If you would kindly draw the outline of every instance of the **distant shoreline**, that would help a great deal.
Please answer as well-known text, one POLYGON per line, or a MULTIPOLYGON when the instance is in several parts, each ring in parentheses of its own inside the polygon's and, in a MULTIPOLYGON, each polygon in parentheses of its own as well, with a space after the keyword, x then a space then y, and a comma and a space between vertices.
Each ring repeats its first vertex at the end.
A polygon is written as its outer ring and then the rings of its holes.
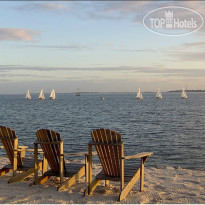
MULTIPOLYGON (((205 92, 205 90, 184 90, 187 92, 205 92)), ((182 92, 182 90, 174 90, 172 91, 167 91, 170 92, 182 92)))

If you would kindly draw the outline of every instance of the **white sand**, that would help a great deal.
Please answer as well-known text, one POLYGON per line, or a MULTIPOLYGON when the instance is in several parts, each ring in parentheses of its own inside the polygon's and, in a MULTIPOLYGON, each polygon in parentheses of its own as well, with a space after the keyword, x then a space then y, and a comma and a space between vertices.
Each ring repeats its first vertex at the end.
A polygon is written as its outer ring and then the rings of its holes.
MULTIPOLYGON (((164 168, 166 169, 150 168, 145 168, 145 188, 143 192, 139 192, 139 183, 136 184, 125 200, 121 201, 120 203, 125 203, 138 204, 142 203, 149 204, 166 204, 175 203, 173 204, 181 203, 186 204, 205 203, 205 171, 181 169, 175 169, 171 167, 164 168)), ((91 204, 111 204, 118 203, 117 201, 119 193, 119 183, 110 183, 110 187, 104 187, 104 184, 99 185, 91 196, 84 197, 83 195, 86 185, 83 178, 75 185, 68 190, 57 192, 56 189, 58 183, 56 179, 49 180, 45 184, 29 186, 32 181, 32 176, 23 182, 9 184, 7 183, 11 175, 10 173, 0 177, 0 204, 9 203, 43 204, 47 203, 52 204, 56 203, 61 204, 82 204, 86 203, 91 204)), ((1 167, 6 164, 7 158, 3 157, 0 157, 0 163, 1 167)), ((94 173, 99 172, 99 165, 94 165, 94 173)))

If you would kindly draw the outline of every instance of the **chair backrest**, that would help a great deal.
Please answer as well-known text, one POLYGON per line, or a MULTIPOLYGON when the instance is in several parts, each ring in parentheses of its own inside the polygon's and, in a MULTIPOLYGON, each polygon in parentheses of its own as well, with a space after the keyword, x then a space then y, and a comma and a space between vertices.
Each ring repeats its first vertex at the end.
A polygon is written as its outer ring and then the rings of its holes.
MULTIPOLYGON (((60 133, 56 132, 52 130, 45 129, 41 129, 36 132, 36 134, 37 138, 46 158, 50 167, 52 171, 57 172, 59 172, 60 158, 60 143, 56 144, 49 143, 47 144, 42 144, 39 142, 58 142, 62 141, 61 138, 60 133)), ((64 172, 66 172, 65 163, 64 161, 64 172)))
MULTIPOLYGON (((0 126, 0 140, 10 161, 10 162, 13 166, 14 152, 14 141, 16 140, 17 145, 16 148, 18 148, 18 139, 16 135, 16 132, 8 127, 2 126, 0 126)), ((17 166, 19 167, 23 166, 23 164, 22 159, 20 154, 18 151, 17 158, 17 166)))
POLYGON ((92 140, 95 142, 102 143, 104 144, 101 144, 95 145, 96 150, 102 166, 103 168, 104 173, 108 176, 114 176, 119 177, 120 175, 120 163, 122 144, 120 143, 121 141, 121 134, 117 132, 107 129, 96 129, 91 132, 92 140))

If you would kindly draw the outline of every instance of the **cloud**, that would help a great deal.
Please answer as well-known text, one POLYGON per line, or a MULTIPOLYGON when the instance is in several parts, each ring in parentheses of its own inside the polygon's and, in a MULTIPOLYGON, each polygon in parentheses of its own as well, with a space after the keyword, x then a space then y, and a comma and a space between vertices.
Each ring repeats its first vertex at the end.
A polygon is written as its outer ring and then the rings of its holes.
MULTIPOLYGON (((205 69, 194 69, 196 68, 190 69, 178 69, 180 68, 172 69, 161 66, 150 67, 136 66, 126 66, 106 67, 94 67, 90 68, 84 67, 41 67, 14 65, 0 65, 0 73, 8 73, 12 71, 17 71, 15 72, 22 71, 32 71, 35 76, 35 71, 49 72, 50 75, 52 71, 53 72, 58 71, 58 72, 63 71, 78 71, 82 73, 83 72, 90 72, 91 76, 93 76, 92 73, 95 72, 94 75, 96 75, 96 72, 119 72, 123 72, 135 74, 137 73, 140 74, 147 74, 161 76, 173 76, 178 77, 182 76, 187 77, 196 77, 205 76, 205 69)), ((38 72, 38 76, 40 75, 38 72)))
POLYGON ((183 49, 198 48, 200 47, 201 49, 201 47, 204 48, 205 48, 205 42, 203 41, 199 42, 195 42, 182 44, 181 47, 183 49))
POLYGON ((11 7, 17 9, 15 10, 26 11, 35 11, 33 12, 39 11, 56 12, 60 13, 62 12, 69 11, 69 9, 65 4, 53 3, 54 2, 46 3, 37 3, 29 2, 29 3, 22 5, 14 7, 11 7))
POLYGON ((11 28, 0 28, 0 41, 34 41, 34 39, 38 34, 39 36, 39 31, 25 29, 11 28))
POLYGON ((92 48, 88 46, 77 44, 72 44, 68 45, 22 45, 17 47, 32 48, 39 48, 54 49, 69 50, 92 50, 92 48))
POLYGON ((175 61, 177 59, 181 61, 196 61, 205 62, 205 51, 201 51, 203 52, 179 52, 169 53, 169 57, 170 56, 174 57, 175 61))

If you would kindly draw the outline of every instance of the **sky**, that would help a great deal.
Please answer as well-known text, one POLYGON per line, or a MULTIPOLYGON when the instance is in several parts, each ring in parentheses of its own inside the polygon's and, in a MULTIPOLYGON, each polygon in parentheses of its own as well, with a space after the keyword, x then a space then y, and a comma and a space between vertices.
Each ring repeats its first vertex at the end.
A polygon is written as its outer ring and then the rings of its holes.
POLYGON ((142 92, 156 91, 159 87, 161 91, 178 90, 184 87, 188 89, 205 89, 205 24, 197 31, 187 35, 179 36, 166 36, 153 33, 144 26, 143 19, 152 10, 167 6, 179 6, 189 8, 201 14, 205 19, 205 2, 201 1, 90 1, 0 1, 0 94, 19 94, 26 93, 27 88, 32 93, 39 93, 42 88, 48 93, 54 88, 57 93, 69 93, 74 92, 78 89, 82 92, 136 92, 140 87, 142 92))

